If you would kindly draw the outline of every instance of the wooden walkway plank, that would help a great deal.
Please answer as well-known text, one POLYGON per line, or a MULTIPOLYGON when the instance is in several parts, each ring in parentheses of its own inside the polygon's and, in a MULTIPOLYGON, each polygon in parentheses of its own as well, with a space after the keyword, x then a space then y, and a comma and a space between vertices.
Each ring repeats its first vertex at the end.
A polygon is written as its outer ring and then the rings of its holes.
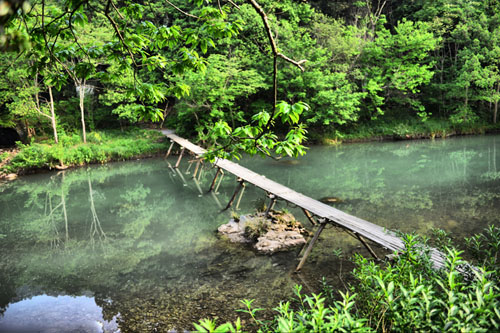
MULTIPOLYGON (((260 188, 265 191, 308 211, 312 214, 320 218, 324 218, 330 222, 361 236, 362 237, 378 244, 391 251, 402 252, 405 248, 404 243, 395 233, 380 226, 346 213, 312 198, 306 196, 250 170, 235 163, 228 160, 217 158, 214 165, 233 174, 237 177, 260 188)), ((175 134, 170 130, 162 130, 161 132, 173 141, 201 157, 206 151, 206 150, 175 134)), ((444 267, 445 263, 445 258, 444 254, 434 248, 430 248, 431 254, 431 259, 436 268, 444 267)))

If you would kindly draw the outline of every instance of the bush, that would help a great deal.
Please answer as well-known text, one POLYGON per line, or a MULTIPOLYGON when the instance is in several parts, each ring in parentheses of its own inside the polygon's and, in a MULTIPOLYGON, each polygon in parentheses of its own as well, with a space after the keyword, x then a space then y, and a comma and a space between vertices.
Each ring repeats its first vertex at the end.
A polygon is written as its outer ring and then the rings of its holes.
POLYGON ((500 328, 499 291, 491 279, 491 275, 482 269, 475 270, 473 281, 468 281, 462 272, 461 267, 467 267, 461 256, 461 252, 455 249, 447 249, 446 268, 438 271, 434 269, 428 255, 422 252, 422 248, 419 244, 421 240, 415 236, 406 236, 405 243, 407 249, 403 255, 398 256, 395 263, 383 266, 375 264, 360 256, 355 257, 356 268, 353 273, 357 283, 353 285, 352 290, 358 293, 364 302, 357 304, 357 315, 368 320, 369 326, 378 331, 446 331, 481 332, 496 331, 500 328))
POLYGON ((0 163, 4 161, 4 160, 8 158, 9 154, 8 152, 3 152, 5 153, 1 153, 0 156, 0 163))
MULTIPOLYGON (((262 309, 252 309, 251 305, 252 301, 243 301, 247 308, 242 311, 248 313, 259 331, 270 332, 318 332, 322 331, 335 332, 439 332, 443 331, 478 332, 500 331, 500 309, 498 281, 498 271, 497 259, 500 246, 500 228, 490 227, 484 233, 472 237, 466 241, 477 258, 483 260, 493 272, 487 272, 482 268, 473 269, 471 280, 464 273, 464 267, 471 267, 462 260, 460 251, 448 247, 446 251, 446 267, 440 270, 434 269, 423 239, 414 235, 403 235, 406 250, 397 257, 394 263, 386 263, 378 264, 359 255, 354 256, 356 267, 353 272, 354 280, 348 293, 341 293, 341 300, 333 300, 333 289, 325 285, 323 294, 302 295, 300 286, 295 287, 296 298, 295 303, 283 302, 274 310, 278 313, 270 323, 257 319, 257 312, 262 309)), ((213 330, 203 329, 214 332, 216 328, 215 322, 205 319, 202 323, 212 323, 213 330)), ((242 331, 236 329, 231 325, 232 331, 242 331)))
POLYGON ((123 160, 138 156, 157 153, 167 149, 166 143, 162 141, 163 135, 155 131, 136 129, 132 129, 125 132, 112 131, 104 132, 92 132, 88 134, 88 143, 84 144, 79 135, 75 134, 70 135, 62 134, 58 144, 32 143, 28 145, 19 144, 20 152, 16 156, 5 168, 10 172, 21 172, 25 170, 40 168, 53 168, 59 165, 73 166, 94 163, 103 163, 112 160, 123 160))

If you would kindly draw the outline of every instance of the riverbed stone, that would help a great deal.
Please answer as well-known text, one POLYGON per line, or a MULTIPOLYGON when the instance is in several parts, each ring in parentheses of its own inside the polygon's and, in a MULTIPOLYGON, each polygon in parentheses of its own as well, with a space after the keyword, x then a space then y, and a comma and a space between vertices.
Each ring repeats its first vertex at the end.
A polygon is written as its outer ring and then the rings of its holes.
POLYGON ((254 247, 259 253, 271 254, 280 251, 285 251, 289 249, 306 243, 304 236, 309 232, 303 228, 300 222, 296 221, 295 217, 289 213, 279 212, 273 211, 267 219, 263 213, 244 215, 237 219, 233 218, 228 223, 223 225, 218 228, 218 232, 232 242, 241 243, 254 243, 254 247))

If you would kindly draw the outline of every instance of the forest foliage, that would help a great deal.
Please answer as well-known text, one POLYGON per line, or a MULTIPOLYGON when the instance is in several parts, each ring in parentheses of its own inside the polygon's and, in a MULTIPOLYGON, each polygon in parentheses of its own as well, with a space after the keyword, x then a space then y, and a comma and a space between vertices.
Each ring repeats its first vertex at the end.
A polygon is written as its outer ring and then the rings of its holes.
POLYGON ((16 128, 28 137, 53 137, 57 143, 59 133, 80 133, 85 143, 87 131, 156 122, 214 147, 213 154, 237 158, 241 151, 265 155, 274 153, 297 156, 304 153, 303 143, 308 131, 315 137, 345 138, 368 127, 390 127, 389 132, 399 137, 409 125, 444 124, 448 131, 490 127, 496 125, 500 98, 500 5, 495 1, 460 0, 416 1, 380 0, 366 1, 269 1, 151 1, 147 3, 132 1, 63 1, 37 0, 29 3, 22 1, 3 1, 0 25, 0 72, 0 127, 16 128))

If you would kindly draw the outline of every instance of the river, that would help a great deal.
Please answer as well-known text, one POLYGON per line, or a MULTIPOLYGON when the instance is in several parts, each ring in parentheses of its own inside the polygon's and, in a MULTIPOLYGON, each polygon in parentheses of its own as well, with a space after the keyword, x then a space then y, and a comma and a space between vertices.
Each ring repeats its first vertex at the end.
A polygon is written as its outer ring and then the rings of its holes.
MULTIPOLYGON (((263 191, 247 186, 238 211, 220 213, 220 207, 226 204, 236 185, 235 176, 225 175, 217 195, 205 194, 216 171, 206 165, 197 183, 191 178, 194 165, 185 157, 177 173, 167 166, 175 163, 175 157, 124 162, 21 177, 17 180, 0 186, 0 331, 75 332, 113 332, 158 331, 192 329, 191 323, 205 317, 220 317, 219 322, 240 317, 248 322, 248 317, 233 310, 244 307, 239 300, 255 299, 254 306, 270 309, 292 294, 294 284, 303 284, 306 291, 319 291, 321 276, 338 288, 345 288, 351 266, 348 257, 355 253, 367 254, 357 241, 340 230, 328 227, 299 275, 292 273, 296 264, 296 251, 267 256, 257 254, 249 247, 233 244, 216 236, 215 230, 234 214, 252 213, 267 201, 263 191)), ((256 157, 242 159, 241 164, 297 191, 315 198, 333 196, 340 199, 335 207, 390 229, 431 236, 433 228, 443 228, 459 241, 491 224, 500 225, 500 136, 491 135, 438 140, 364 143, 333 146, 310 147, 307 155, 297 160, 285 159, 278 161, 256 157)), ((308 227, 308 222, 297 208, 279 201, 276 208, 289 210, 308 227)))

